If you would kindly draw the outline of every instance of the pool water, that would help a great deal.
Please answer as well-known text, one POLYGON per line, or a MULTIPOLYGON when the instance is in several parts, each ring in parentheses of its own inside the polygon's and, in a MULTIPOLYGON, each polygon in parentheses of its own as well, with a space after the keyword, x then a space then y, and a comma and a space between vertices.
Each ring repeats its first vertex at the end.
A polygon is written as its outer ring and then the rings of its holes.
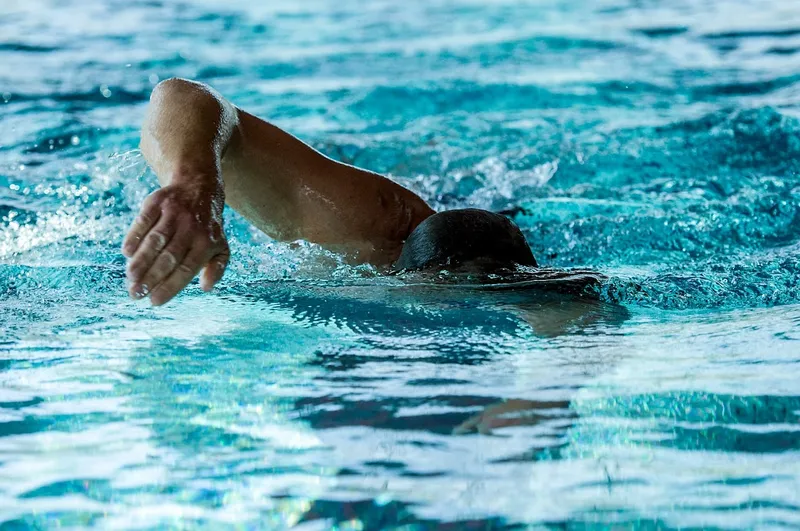
POLYGON ((757 0, 570 0, 250 1, 242 0, 3 0, 0 17, 0 529, 404 529, 649 528, 790 529, 800 523, 800 4, 757 0), (550 267, 595 269, 608 277, 592 303, 548 294, 387 277, 309 245, 274 243, 229 211, 225 216, 234 259, 219 289, 207 296, 195 284, 171 304, 157 309, 126 299, 120 242, 142 199, 157 185, 137 150, 138 128, 150 92, 157 81, 176 75, 207 81, 242 107, 270 119, 337 159, 390 175, 441 209, 472 206, 506 212, 522 227, 539 262, 550 267))

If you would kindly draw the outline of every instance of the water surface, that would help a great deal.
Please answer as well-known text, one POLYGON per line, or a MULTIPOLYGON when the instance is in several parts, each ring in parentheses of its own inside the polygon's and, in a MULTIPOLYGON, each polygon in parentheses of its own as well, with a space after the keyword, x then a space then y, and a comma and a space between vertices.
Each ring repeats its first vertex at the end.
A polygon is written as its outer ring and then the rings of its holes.
POLYGON ((788 528, 800 527, 800 265, 800 8, 789 2, 743 1, 374 1, 246 2, 110 0, 11 0, 0 12, 0 528, 492 529, 537 527, 788 528), (540 262, 555 268, 590 268, 609 276, 594 304, 538 294, 427 285, 379 276, 371 267, 354 268, 313 246, 273 243, 229 211, 226 220, 234 259, 217 292, 204 296, 195 284, 170 305, 154 310, 127 300, 119 244, 141 201, 157 184, 136 150, 139 124, 150 92, 157 81, 176 75, 207 81, 242 107, 274 121, 333 157, 386 174, 418 192, 438 209, 472 206, 506 212, 520 224, 540 262))

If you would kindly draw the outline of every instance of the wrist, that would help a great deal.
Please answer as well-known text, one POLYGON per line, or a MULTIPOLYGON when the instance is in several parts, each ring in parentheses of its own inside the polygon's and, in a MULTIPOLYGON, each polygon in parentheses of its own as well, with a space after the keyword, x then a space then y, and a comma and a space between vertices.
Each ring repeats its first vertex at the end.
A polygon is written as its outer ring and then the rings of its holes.
POLYGON ((184 164, 175 168, 172 172, 169 184, 172 185, 197 189, 210 194, 224 196, 224 184, 219 170, 216 164, 184 164))
POLYGON ((225 204, 225 194, 223 182, 219 173, 212 168, 185 165, 177 168, 171 175, 169 187, 177 190, 197 208, 208 209, 214 216, 221 215, 225 204))

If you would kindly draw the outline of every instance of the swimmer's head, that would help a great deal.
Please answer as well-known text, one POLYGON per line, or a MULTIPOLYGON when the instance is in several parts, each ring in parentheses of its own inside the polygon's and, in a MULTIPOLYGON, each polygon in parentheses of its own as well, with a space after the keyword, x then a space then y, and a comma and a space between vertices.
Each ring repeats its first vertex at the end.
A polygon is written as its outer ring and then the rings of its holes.
POLYGON ((476 268, 484 271, 493 269, 512 268, 516 265, 537 266, 537 263, 522 233, 516 224, 504 216, 483 210, 472 209, 446 211, 432 215, 423 221, 411 234, 405 243, 400 256, 395 266, 397 270, 425 270, 451 268, 476 268))

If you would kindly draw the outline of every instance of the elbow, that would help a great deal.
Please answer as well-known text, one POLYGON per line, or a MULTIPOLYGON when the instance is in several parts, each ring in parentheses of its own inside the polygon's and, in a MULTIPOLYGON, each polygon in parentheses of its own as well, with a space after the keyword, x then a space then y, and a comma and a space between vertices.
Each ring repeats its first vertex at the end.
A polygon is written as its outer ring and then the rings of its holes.
POLYGON ((151 94, 149 103, 146 109, 141 129, 139 147, 146 161, 152 166, 158 161, 158 142, 154 140, 164 129, 166 124, 170 123, 171 109, 176 109, 181 101, 186 101, 186 94, 193 90, 195 83, 189 80, 178 78, 171 78, 160 82, 155 86, 151 94))
POLYGON ((174 144, 173 148, 177 150, 190 150, 208 147, 214 150, 214 156, 218 158, 224 154, 231 136, 238 123, 238 114, 236 109, 219 94, 210 87, 198 82, 180 78, 170 78, 157 84, 153 90, 146 110, 141 132, 140 149, 146 160, 153 166, 158 163, 167 144, 174 144))
POLYGON ((204 102, 215 101, 210 88, 200 83, 182 78, 171 78, 159 82, 152 91, 142 126, 140 147, 147 158, 151 137, 155 131, 162 129, 174 122, 176 115, 185 115, 188 109, 200 107, 204 102))
POLYGON ((160 115, 170 116, 172 119, 190 114, 211 120, 228 120, 235 119, 237 115, 232 105, 210 86, 199 82, 181 78, 171 78, 159 82, 152 91, 147 114, 148 118, 160 115))
POLYGON ((151 94, 150 101, 151 106, 158 106, 171 103, 179 99, 183 99, 190 95, 210 92, 210 88, 201 83, 182 78, 169 78, 158 83, 153 90, 151 94))

